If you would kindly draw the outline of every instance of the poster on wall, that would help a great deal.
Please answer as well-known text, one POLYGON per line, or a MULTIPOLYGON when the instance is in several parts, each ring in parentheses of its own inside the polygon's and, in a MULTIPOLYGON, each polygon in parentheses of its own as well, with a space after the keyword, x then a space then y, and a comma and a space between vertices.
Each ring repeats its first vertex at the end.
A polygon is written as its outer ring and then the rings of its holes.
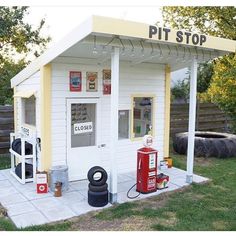
POLYGON ((95 72, 87 72, 86 75, 86 91, 91 92, 97 92, 97 74, 99 73, 95 72))
POLYGON ((111 94, 111 70, 105 70, 104 68, 103 73, 103 94, 111 94))
POLYGON ((70 71, 69 75, 70 79, 70 91, 75 92, 81 91, 82 89, 82 73, 79 71, 70 71))

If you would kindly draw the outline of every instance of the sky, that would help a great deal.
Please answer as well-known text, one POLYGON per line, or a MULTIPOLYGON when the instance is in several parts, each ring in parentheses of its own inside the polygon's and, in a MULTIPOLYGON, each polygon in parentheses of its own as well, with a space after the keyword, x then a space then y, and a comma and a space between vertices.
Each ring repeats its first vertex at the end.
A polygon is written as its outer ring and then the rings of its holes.
POLYGON ((150 24, 154 24, 158 21, 162 22, 161 12, 159 6, 148 6, 144 7, 132 6, 119 6, 121 7, 103 6, 90 7, 86 6, 31 6, 29 10, 29 14, 25 17, 25 21, 26 21, 35 26, 37 26, 42 18, 46 18, 46 25, 42 33, 46 35, 50 35, 52 38, 52 43, 56 42, 85 20, 92 15, 97 15, 113 17, 127 20, 131 20, 150 24))
MULTIPOLYGON (((121 7, 108 6, 97 7, 89 6, 31 6, 29 10, 29 14, 24 20, 28 22, 34 26, 38 26, 40 19, 45 18, 46 20, 46 25, 42 33, 46 36, 47 35, 51 36, 52 40, 50 44, 53 44, 58 41, 73 29, 85 20, 91 15, 97 15, 113 17, 122 19, 135 21, 150 24, 154 24, 158 21, 161 25, 163 23, 161 13, 160 6, 119 6, 121 7)), ((187 69, 184 69, 179 71, 172 73, 172 87, 179 80, 181 80, 185 75, 187 69)))
MULTIPOLYGON (((106 16, 129 20, 151 24, 158 22, 162 25, 162 19, 160 5, 186 5, 197 6, 201 5, 203 1, 197 0, 164 0, 160 1, 156 0, 121 0, 117 1, 113 0, 86 0, 82 1, 74 0, 30 0, 0 0, 0 5, 12 6, 19 5, 24 6, 25 5, 30 6, 29 13, 25 18, 25 21, 36 27, 39 25, 41 19, 45 17, 46 24, 42 32, 43 35, 52 37, 52 40, 48 46, 50 46, 62 38, 74 28, 87 19, 90 15, 97 15, 106 16)), ((186 69, 172 74, 175 79, 173 83, 185 76, 186 69)), ((203 5, 214 6, 215 4, 215 0, 205 0, 203 5)), ((235 5, 234 1, 228 0, 223 3, 226 5, 235 5)))

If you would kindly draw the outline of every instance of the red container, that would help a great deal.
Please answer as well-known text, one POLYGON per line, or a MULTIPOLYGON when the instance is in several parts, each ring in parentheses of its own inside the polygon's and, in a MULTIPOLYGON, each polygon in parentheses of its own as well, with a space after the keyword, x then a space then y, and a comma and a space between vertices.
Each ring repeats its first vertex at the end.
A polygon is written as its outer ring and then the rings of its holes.
POLYGON ((156 178, 157 185, 157 189, 163 189, 169 187, 167 186, 169 181, 169 176, 166 175, 162 173, 158 175, 157 176, 157 180, 156 178))
POLYGON ((47 172, 38 172, 36 175, 36 189, 38 194, 48 193, 48 183, 47 172))
POLYGON ((136 191, 143 193, 147 193, 154 192, 157 190, 157 180, 156 182, 157 174, 157 150, 148 147, 144 147, 144 148, 139 149, 137 153, 137 186, 136 191))

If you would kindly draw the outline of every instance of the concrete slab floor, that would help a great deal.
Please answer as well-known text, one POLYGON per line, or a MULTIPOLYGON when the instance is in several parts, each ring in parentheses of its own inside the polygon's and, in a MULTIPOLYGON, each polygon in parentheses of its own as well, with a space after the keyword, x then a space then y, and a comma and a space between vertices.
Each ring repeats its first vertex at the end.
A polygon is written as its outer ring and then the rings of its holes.
MULTIPOLYGON (((69 190, 63 193, 62 197, 55 198, 51 192, 44 194, 36 194, 36 183, 28 183, 24 185, 20 184, 10 173, 9 169, 0 171, 0 203, 8 210, 8 215, 18 228, 23 228, 28 226, 45 224, 48 223, 68 219, 72 217, 87 213, 87 212, 97 210, 102 208, 93 207, 88 204, 87 196, 88 184, 88 180, 77 181, 69 183, 69 190)), ((163 173, 169 176, 170 180, 167 188, 148 194, 140 194, 136 199, 131 199, 127 197, 127 192, 136 182, 136 172, 123 173, 118 175, 118 203, 122 203, 130 201, 133 201, 161 194, 161 193, 175 190, 187 185, 186 180, 186 172, 182 170, 173 167, 165 170, 159 170, 159 173, 163 173)), ((202 176, 194 175, 192 180, 197 183, 208 181, 208 179, 202 176)), ((137 195, 135 186, 128 195, 132 197, 137 195)), ((110 203, 104 207, 106 208, 112 206, 110 203)))

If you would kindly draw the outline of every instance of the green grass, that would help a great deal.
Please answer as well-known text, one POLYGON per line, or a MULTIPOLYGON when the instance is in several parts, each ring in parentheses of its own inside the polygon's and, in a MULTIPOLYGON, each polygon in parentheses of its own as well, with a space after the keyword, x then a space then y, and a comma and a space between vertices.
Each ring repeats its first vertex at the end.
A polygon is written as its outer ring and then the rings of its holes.
MULTIPOLYGON (((58 223, 46 225, 30 227, 23 229, 29 231, 56 231, 79 230, 83 229, 88 230, 143 230, 146 224, 145 230, 174 231, 214 231, 219 230, 226 231, 236 231, 236 158, 221 159, 211 158, 207 159, 201 158, 195 158, 194 173, 210 178, 212 180, 205 184, 193 184, 181 190, 173 192, 160 194, 161 195, 138 201, 118 205, 95 213, 91 213, 69 220, 58 223)), ((186 156, 173 155, 174 166, 182 169, 186 169, 186 156)), ((11 222, 4 217, 0 217, 0 230, 17 230, 11 222)))
POLYGON ((11 163, 10 156, 6 155, 0 155, 0 171, 2 169, 6 169, 11 167, 11 163))
MULTIPOLYGON (((151 225, 150 230, 177 230, 182 231, 199 230, 203 231, 226 230, 236 230, 236 158, 226 159, 213 159, 196 159, 194 172, 209 178, 213 180, 206 184, 193 184, 185 190, 171 194, 164 206, 160 208, 153 208, 145 207, 145 204, 131 203, 126 203, 114 209, 107 209, 97 215, 98 218, 102 220, 106 219, 111 221, 120 217, 128 217, 131 215, 141 216, 147 219, 151 219, 154 223, 151 225)), ((186 158, 183 156, 179 156, 175 155, 173 159, 176 167, 185 169, 186 163, 186 158)), ((155 198, 158 204, 158 197, 155 198)))

